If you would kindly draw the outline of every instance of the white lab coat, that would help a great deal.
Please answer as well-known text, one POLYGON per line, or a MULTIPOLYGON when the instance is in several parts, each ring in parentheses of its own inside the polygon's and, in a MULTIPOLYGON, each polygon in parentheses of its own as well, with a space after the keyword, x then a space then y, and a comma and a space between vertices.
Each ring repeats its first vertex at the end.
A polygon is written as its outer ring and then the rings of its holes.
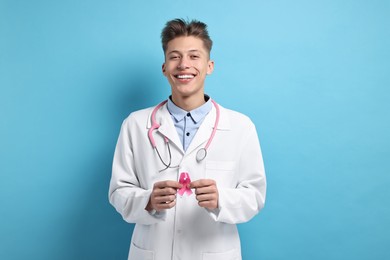
POLYGON ((200 162, 196 162, 196 154, 199 149, 205 146, 211 134, 217 113, 214 106, 198 130, 186 152, 185 153, 167 108, 165 104, 157 113, 156 119, 161 125, 159 129, 153 132, 159 151, 164 160, 168 163, 169 155, 162 134, 169 138, 172 157, 172 165, 178 167, 159 172, 164 167, 150 143, 147 132, 151 125, 151 114, 153 107, 132 113, 123 123, 114 155, 112 176, 109 191, 109 201, 128 223, 136 223, 131 241, 129 259, 134 260, 233 260, 241 260, 241 247, 236 224, 248 221, 262 209, 265 203, 266 181, 261 151, 255 127, 249 118, 237 112, 220 107, 220 121, 214 138, 208 150, 207 158, 200 162), (180 172, 188 172, 192 181, 205 178, 215 180, 219 191, 219 208, 212 211, 199 207, 194 194, 181 197, 177 194, 177 202, 175 207, 153 215, 144 209, 148 203, 154 183, 163 180, 178 180, 180 172))

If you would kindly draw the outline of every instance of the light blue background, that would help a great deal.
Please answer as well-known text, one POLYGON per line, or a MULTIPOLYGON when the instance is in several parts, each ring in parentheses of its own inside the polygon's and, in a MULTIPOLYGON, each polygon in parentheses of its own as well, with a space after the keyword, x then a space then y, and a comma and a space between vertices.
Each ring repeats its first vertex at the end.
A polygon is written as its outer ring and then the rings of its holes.
POLYGON ((163 55, 160 44, 160 31, 167 20, 178 17, 196 18, 208 23, 214 46, 212 56, 216 64, 214 73, 207 80, 206 92, 223 105, 249 115, 257 126, 264 156, 268 180, 267 202, 264 211, 248 223, 239 225, 244 259, 390 259, 390 188, 390 115, 390 2, 385 0, 255 1, 101 1, 0 0, 0 259, 126 259, 133 226, 124 222, 106 200, 113 152, 121 122, 132 111, 155 104, 169 95, 169 86, 161 72, 163 55))

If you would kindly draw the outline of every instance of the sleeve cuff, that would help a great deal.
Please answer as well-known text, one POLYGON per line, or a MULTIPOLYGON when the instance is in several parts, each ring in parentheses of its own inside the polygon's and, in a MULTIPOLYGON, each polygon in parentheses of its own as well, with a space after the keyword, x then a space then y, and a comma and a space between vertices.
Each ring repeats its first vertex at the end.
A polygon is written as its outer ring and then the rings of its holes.
POLYGON ((154 209, 150 211, 148 211, 149 215, 158 219, 165 220, 166 218, 166 213, 165 209, 164 211, 161 211, 159 212, 154 209))

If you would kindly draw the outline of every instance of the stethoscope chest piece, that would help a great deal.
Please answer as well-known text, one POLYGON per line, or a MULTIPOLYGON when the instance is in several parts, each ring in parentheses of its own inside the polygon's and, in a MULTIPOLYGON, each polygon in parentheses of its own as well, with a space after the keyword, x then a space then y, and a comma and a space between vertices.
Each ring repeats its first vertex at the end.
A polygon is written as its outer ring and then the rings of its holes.
MULTIPOLYGON (((165 100, 155 107, 152 112, 151 117, 151 126, 149 130, 148 131, 148 137, 150 141, 152 146, 155 150, 160 160, 165 167, 164 169, 160 170, 160 172, 165 170, 169 168, 174 168, 179 166, 171 166, 172 158, 168 137, 164 136, 164 140, 167 145, 167 147, 169 155, 169 160, 167 164, 162 158, 157 148, 156 143, 153 136, 153 131, 158 129, 161 125, 157 123, 156 118, 156 114, 160 107, 161 107, 168 101, 166 100, 165 100)), ((216 111, 216 116, 214 126, 212 132, 208 141, 204 148, 202 148, 197 151, 196 158, 197 162, 202 162, 200 161, 204 160, 207 155, 207 150, 209 147, 215 135, 218 126, 220 114, 220 112, 218 104, 213 100, 211 100, 211 101, 215 107, 216 111)))
POLYGON ((199 149, 196 155, 196 159, 199 163, 201 161, 206 157, 207 153, 206 149, 205 148, 201 148, 200 151, 199 149))

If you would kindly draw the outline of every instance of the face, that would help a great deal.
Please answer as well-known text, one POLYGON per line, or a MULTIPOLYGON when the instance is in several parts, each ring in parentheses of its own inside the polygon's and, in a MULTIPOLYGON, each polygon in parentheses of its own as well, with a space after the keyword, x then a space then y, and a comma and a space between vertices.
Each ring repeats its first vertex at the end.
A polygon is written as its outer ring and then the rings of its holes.
POLYGON ((214 68, 214 62, 209 59, 209 54, 201 39, 191 36, 182 36, 174 39, 168 42, 167 48, 165 54, 165 62, 162 67, 163 73, 167 78, 171 86, 173 99, 177 98, 198 97, 202 99, 204 98, 204 82, 207 74, 211 74, 214 68))

